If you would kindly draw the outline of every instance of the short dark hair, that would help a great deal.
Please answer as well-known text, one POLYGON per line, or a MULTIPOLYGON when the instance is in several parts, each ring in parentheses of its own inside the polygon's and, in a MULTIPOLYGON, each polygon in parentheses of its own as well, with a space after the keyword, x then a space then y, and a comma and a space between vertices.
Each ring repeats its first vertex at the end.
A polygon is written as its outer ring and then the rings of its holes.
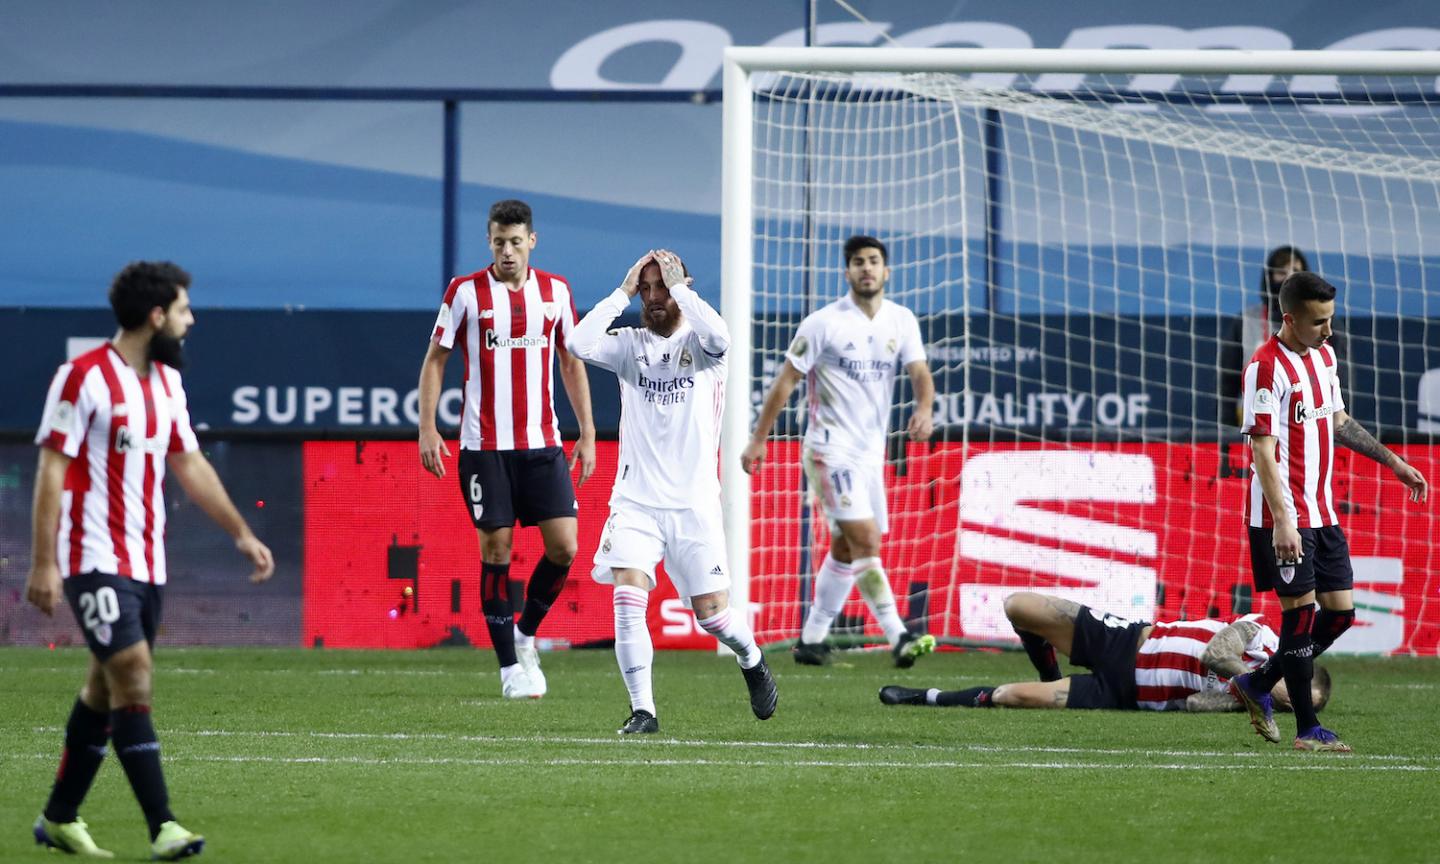
POLYGON ((167 309, 176 299, 180 288, 188 289, 191 283, 191 274, 170 261, 136 261, 126 265, 115 277, 109 290, 109 301, 119 326, 125 330, 134 330, 142 326, 148 318, 151 310, 157 307, 167 309))
POLYGON ((1303 271, 1290 275, 1280 287, 1280 305, 1283 312, 1295 312, 1303 302, 1310 301, 1328 302, 1335 299, 1337 291, 1335 287, 1313 272, 1303 271))
POLYGON ((1312 686, 1319 691, 1319 697, 1314 700, 1313 708, 1317 713, 1327 705, 1331 695, 1332 686, 1331 675, 1326 667, 1316 663, 1313 668, 1313 677, 1312 686))
POLYGON ((529 229, 533 231, 533 218, 532 211, 529 205, 517 199, 506 199, 494 203, 490 209, 487 224, 487 233, 489 224, 494 223, 504 226, 524 224, 529 229))
POLYGON ((867 235, 854 235, 847 239, 844 245, 844 261, 848 267, 850 261, 860 250, 873 248, 879 251, 883 261, 888 267, 888 250, 884 243, 875 237, 867 235))

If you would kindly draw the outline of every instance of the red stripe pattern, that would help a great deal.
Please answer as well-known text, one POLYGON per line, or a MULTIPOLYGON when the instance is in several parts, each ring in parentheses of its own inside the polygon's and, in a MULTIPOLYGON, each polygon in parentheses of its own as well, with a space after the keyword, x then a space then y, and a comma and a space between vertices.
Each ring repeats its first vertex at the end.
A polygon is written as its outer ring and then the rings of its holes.
MULTIPOLYGON (((1345 409, 1339 385, 1338 363, 1331 345, 1296 354, 1275 337, 1258 349, 1244 373, 1244 433, 1250 436, 1271 436, 1277 439, 1276 456, 1281 472, 1285 505, 1299 528, 1316 528, 1339 524, 1332 488, 1334 453, 1334 414, 1345 409)), ((1246 525, 1271 528, 1275 522, 1252 462, 1252 474, 1245 506, 1246 525)))
POLYGON ((127 365, 123 357, 109 344, 74 359, 57 370, 35 442, 72 458, 66 471, 57 543, 63 577, 96 570, 162 585, 165 581, 164 544, 165 512, 163 494, 166 454, 198 450, 178 372, 156 363, 143 378, 127 365))
MULTIPOLYGON (((1210 672, 1200 660, 1212 638, 1230 623, 1210 618, 1194 621, 1158 622, 1138 651, 1136 661, 1137 705, 1144 710, 1183 710, 1185 701, 1194 692, 1223 690, 1227 681, 1210 672)), ((1278 648, 1278 638, 1259 615, 1249 615, 1235 620, 1250 621, 1260 625, 1259 633, 1245 646, 1246 664, 1255 669, 1278 648)))
POLYGON ((452 281, 446 293, 431 339, 442 348, 462 347, 466 371, 460 429, 461 448, 473 450, 519 450, 561 446, 553 394, 553 365, 556 348, 563 350, 564 339, 576 324, 573 297, 565 279, 533 268, 522 288, 513 292, 487 269, 452 281))

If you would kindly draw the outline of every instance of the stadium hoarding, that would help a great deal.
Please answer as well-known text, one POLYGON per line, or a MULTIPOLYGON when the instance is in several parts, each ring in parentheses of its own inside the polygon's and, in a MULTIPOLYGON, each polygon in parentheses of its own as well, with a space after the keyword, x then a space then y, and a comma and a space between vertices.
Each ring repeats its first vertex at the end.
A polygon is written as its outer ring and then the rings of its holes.
MULTIPOLYGON (((998 614, 1004 594, 1024 588, 1059 593, 1139 617, 1175 618, 1254 611, 1277 614, 1273 598, 1252 596, 1240 510, 1247 458, 1242 444, 1080 444, 1041 451, 1036 444, 911 445, 887 473, 892 528, 883 550, 903 611, 916 615, 923 605, 932 632, 954 639, 1002 643, 1012 638, 998 614), (1037 512, 1069 517, 1037 521, 1037 512)), ((168 539, 172 580, 161 639, 167 644, 401 648, 488 643, 479 605, 477 544, 452 474, 441 481, 422 472, 410 441, 210 441, 204 444, 246 517, 277 554, 277 575, 269 584, 252 586, 229 542, 177 488, 171 488, 168 539)), ((1440 540, 1433 533, 1435 503, 1411 505, 1384 469, 1344 450, 1337 452, 1336 492, 1356 566, 1358 623, 1337 649, 1361 653, 1440 654, 1440 540)), ((803 607, 801 533, 809 531, 800 505, 798 447, 774 442, 769 465, 756 480, 752 615, 757 631, 767 640, 794 637, 803 607)), ((27 444, 0 444, 0 641, 10 644, 78 644, 79 631, 67 614, 48 619, 22 601, 28 563, 34 448, 27 444)), ((618 446, 602 440, 595 475, 580 491, 580 547, 569 585, 542 633, 549 647, 602 645, 614 636, 610 589, 589 579, 592 558, 607 512, 618 446)), ((658 648, 713 648, 714 640, 701 632, 663 575, 649 605, 649 625, 658 648)), ((525 578, 541 550, 535 531, 518 532, 513 573, 525 578)), ((1396 448, 1433 480, 1440 475, 1440 444, 1396 448)), ((857 597, 841 620, 869 621, 857 597)))
MULTIPOLYGON (((1213 439, 1234 422, 1218 367, 1230 319, 1209 317, 1047 316, 951 315, 928 316, 923 324, 937 386, 936 425, 1004 430, 1036 436, 1087 434, 1164 436, 1176 442, 1213 439)), ((405 434, 418 424, 418 371, 434 312, 329 310, 207 310, 201 307, 194 338, 187 343, 186 381, 193 421, 200 430, 288 434, 300 437, 363 437, 365 433, 405 434)), ((1345 321, 1347 354, 1340 358, 1348 375, 1345 398, 1351 415, 1389 435, 1432 425, 1434 369, 1440 369, 1440 346, 1427 319, 1391 317, 1345 321)), ((97 310, 0 309, 0 342, 15 349, 0 409, 0 430, 23 433, 34 429, 51 374, 66 357, 114 331, 111 313, 97 310)), ((618 388, 609 371, 589 369, 596 426, 613 434, 619 423, 618 388)), ((450 361, 439 411, 442 428, 459 423, 462 365, 457 356, 450 361)), ((757 407, 781 357, 778 351, 753 356, 752 404, 757 407)), ((791 334, 799 316, 781 316, 756 327, 755 344, 765 344, 765 332, 791 334)), ((558 393, 555 401, 562 429, 576 429, 567 398, 558 393)))

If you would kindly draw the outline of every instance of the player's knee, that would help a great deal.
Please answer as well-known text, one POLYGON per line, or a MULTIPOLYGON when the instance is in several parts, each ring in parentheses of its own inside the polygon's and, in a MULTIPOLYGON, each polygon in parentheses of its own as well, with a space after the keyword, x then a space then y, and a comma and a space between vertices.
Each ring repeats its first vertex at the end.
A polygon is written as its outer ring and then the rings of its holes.
POLYGON ((1010 593, 1003 602, 1005 616, 1013 623, 1018 623, 1017 619, 1029 619, 1037 605, 1039 595, 1032 592, 1022 592, 1010 593))
POLYGON ((573 540, 564 541, 546 545, 545 557, 556 566, 569 567, 578 554, 578 544, 573 540))

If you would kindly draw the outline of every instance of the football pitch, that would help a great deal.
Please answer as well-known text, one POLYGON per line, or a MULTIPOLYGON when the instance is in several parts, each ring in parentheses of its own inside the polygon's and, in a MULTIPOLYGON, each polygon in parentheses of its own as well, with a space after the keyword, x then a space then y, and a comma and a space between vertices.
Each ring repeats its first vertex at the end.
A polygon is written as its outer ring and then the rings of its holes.
MULTIPOLYGON (((359 652, 316 650, 165 649, 157 654, 156 715, 176 817, 209 840, 202 860, 234 862, 590 861, 601 862, 917 862, 1330 861, 1440 861, 1440 663, 1432 659, 1326 659, 1336 679, 1335 697, 1321 719, 1356 748, 1352 756, 1298 753, 1255 737, 1242 716, 884 707, 875 694, 884 683, 962 687, 1032 678, 1024 655, 947 651, 900 672, 885 655, 846 653, 831 668, 796 667, 785 654, 770 654, 781 695, 777 715, 763 724, 752 717, 734 660, 699 652, 660 653, 655 664, 661 735, 636 740, 615 735, 629 706, 610 651, 542 653, 551 693, 538 701, 504 702, 491 655, 485 651, 359 652)), ((69 707, 88 660, 84 650, 0 649, 2 862, 56 860, 32 844, 29 827, 49 791, 69 707)), ((141 860, 148 851, 143 821, 112 753, 82 811, 97 841, 121 860, 141 860)), ((1294 721, 1280 715, 1287 742, 1294 721)))

